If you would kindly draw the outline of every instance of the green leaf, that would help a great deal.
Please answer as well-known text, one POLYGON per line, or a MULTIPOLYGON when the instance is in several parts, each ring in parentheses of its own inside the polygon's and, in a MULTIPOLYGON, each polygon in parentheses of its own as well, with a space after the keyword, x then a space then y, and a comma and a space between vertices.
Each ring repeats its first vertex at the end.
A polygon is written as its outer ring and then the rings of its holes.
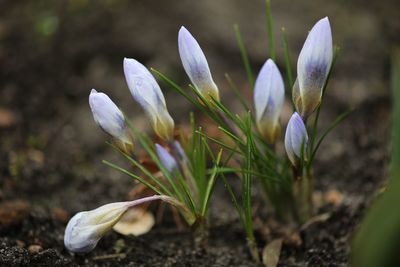
POLYGON ((270 55, 271 59, 275 62, 276 58, 276 55, 274 42, 272 17, 271 6, 271 2, 270 0, 266 0, 266 10, 265 8, 266 16, 266 25, 268 38, 270 55))
POLYGON ((292 70, 291 66, 291 62, 288 44, 285 27, 284 29, 284 26, 282 29, 282 35, 283 47, 285 63, 287 80, 288 84, 287 88, 287 92, 289 96, 290 99, 292 99, 292 89, 294 84, 292 70))
POLYGON ((353 111, 354 110, 350 110, 348 111, 347 111, 338 116, 332 124, 325 130, 313 149, 310 159, 310 165, 314 159, 317 152, 321 144, 327 135, 338 125, 350 115, 353 111))
POLYGON ((245 69, 250 87, 252 90, 254 87, 254 76, 253 71, 251 68, 250 63, 246 49, 243 41, 239 27, 236 23, 234 26, 234 30, 237 42, 245 69))

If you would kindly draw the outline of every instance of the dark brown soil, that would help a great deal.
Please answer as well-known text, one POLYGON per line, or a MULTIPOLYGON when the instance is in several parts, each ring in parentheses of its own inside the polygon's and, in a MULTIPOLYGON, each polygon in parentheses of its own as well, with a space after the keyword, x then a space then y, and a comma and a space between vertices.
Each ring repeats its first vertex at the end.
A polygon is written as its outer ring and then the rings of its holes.
MULTIPOLYGON (((68 218, 78 211, 91 209, 106 203, 124 200, 133 184, 129 178, 109 169, 100 162, 106 159, 125 164, 104 142, 106 138, 94 125, 87 104, 87 97, 91 87, 106 91, 128 114, 143 114, 130 97, 122 76, 122 57, 127 56, 138 58, 148 65, 156 67, 169 73, 183 84, 188 83, 179 65, 176 44, 176 33, 181 23, 190 26, 205 46, 225 101, 233 106, 235 102, 221 77, 224 70, 233 73, 236 80, 245 87, 243 71, 230 27, 235 20, 241 23, 255 70, 265 59, 265 45, 263 24, 262 1, 251 6, 240 1, 206 1, 199 3, 166 4, 168 1, 135 3, 127 1, 98 1, 89 4, 85 1, 60 1, 55 4, 51 1, 24 2, 0 1, 0 266, 256 266, 249 255, 241 226, 223 186, 219 182, 213 199, 210 220, 210 238, 208 249, 195 248, 189 230, 178 231, 169 215, 149 233, 140 237, 128 237, 113 233, 106 235, 93 252, 85 255, 74 255, 67 252, 63 245, 63 234, 68 218)), ((356 108, 352 115, 331 134, 321 148, 315 166, 317 198, 326 198, 328 192, 339 192, 344 200, 322 205, 317 214, 330 214, 326 220, 316 221, 301 231, 296 242, 285 240, 278 266, 348 266, 350 254, 349 241, 371 200, 384 182, 387 168, 390 131, 390 112, 388 52, 394 43, 400 23, 385 16, 386 12, 393 12, 391 3, 370 6, 354 1, 345 7, 339 3, 316 6, 283 1, 274 5, 277 34, 281 25, 285 25, 289 30, 293 59, 297 54, 306 31, 316 19, 328 14, 332 22, 336 41, 342 46, 342 52, 324 103, 321 127, 326 127, 337 115, 351 107, 356 108), (352 24, 354 29, 348 29, 347 24, 352 24)), ((257 193, 255 198, 257 229, 257 240, 260 248, 278 236, 273 216, 257 193)), ((173 93, 167 93, 168 106, 178 123, 185 123, 190 105, 173 93)), ((131 116, 140 129, 148 125, 143 116, 131 116)))

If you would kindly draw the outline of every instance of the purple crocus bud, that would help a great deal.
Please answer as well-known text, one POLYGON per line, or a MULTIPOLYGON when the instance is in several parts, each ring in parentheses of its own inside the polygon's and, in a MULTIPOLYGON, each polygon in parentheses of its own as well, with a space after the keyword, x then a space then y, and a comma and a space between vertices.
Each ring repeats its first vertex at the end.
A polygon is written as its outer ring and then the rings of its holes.
POLYGON ((156 144, 156 151, 161 163, 168 172, 172 174, 176 172, 178 170, 178 166, 176 161, 175 159, 165 148, 158 144, 156 144))
POLYGON ((279 117, 281 113, 284 101, 284 85, 283 80, 278 68, 272 60, 268 59, 263 66, 256 80, 254 90, 254 103, 257 127, 262 136, 267 139, 267 142, 274 143, 280 132, 279 117))
POLYGON ((219 101, 219 91, 217 86, 213 80, 208 64, 207 60, 203 52, 195 38, 191 34, 186 28, 182 26, 179 31, 178 38, 178 45, 180 57, 185 71, 189 77, 194 86, 203 97, 207 99, 211 99, 211 95, 215 100, 219 101))
POLYGON ((297 110, 303 118, 306 118, 320 105, 324 86, 326 82, 327 77, 330 70, 333 58, 333 52, 332 37, 330 25, 328 18, 326 17, 316 23, 309 33, 307 38, 300 53, 297 64, 297 79, 293 88, 293 101, 297 110))
POLYGON ((289 159, 294 166, 297 166, 299 158, 306 156, 305 152, 306 152, 308 141, 308 137, 305 125, 302 119, 299 114, 295 112, 290 119, 287 126, 285 137, 285 148, 289 159), (301 151, 303 147, 303 152, 301 151))
POLYGON ((132 141, 127 132, 127 128, 125 122, 123 114, 120 110, 110 98, 105 94, 92 89, 89 96, 89 104, 95 121, 98 126, 104 131, 115 138, 123 142, 128 144, 132 144, 132 141))
POLYGON ((187 155, 186 154, 183 148, 180 143, 180 142, 175 140, 173 144, 179 158, 179 160, 186 162, 188 161, 187 155))
POLYGON ((64 244, 67 249, 72 252, 83 253, 93 250, 102 236, 108 232, 120 219, 125 212, 130 208, 143 203, 155 200, 163 200, 167 196, 157 195, 152 196, 139 199, 133 201, 110 203, 90 211, 79 212, 71 218, 67 225, 64 236, 64 244))
POLYGON ((160 138, 164 140, 173 140, 174 122, 167 109, 164 96, 158 84, 155 79, 146 67, 134 59, 125 58, 123 64, 126 81, 130 91, 133 97, 142 107, 150 118, 153 129, 160 138))

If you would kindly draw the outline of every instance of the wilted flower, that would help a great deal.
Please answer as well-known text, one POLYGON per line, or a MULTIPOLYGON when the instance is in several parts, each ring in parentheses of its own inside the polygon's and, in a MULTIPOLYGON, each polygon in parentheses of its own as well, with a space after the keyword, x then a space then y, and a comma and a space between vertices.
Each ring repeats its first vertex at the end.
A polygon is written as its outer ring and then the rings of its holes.
POLYGON ((128 209, 132 207, 146 202, 161 199, 165 196, 157 195, 152 196, 132 201, 111 203, 102 206, 96 209, 89 211, 80 212, 71 218, 66 228, 64 238, 64 244, 67 249, 72 252, 77 252, 81 253, 88 252, 94 249, 101 237, 111 229, 128 209))
POLYGON ((124 61, 124 71, 126 80, 131 93, 133 97, 143 108, 151 119, 152 126, 157 135, 164 140, 170 140, 173 138, 174 122, 167 109, 164 96, 160 88, 155 79, 145 66, 133 59, 125 58, 124 61))
POLYGON ((297 69, 297 79, 293 88, 293 101, 297 110, 303 118, 307 118, 320 104, 322 96, 322 91, 331 67, 333 57, 332 38, 331 30, 329 21, 327 16, 316 23, 312 30, 310 31, 298 58, 297 69))
POLYGON ((284 85, 282 77, 278 69, 272 59, 268 59, 263 66, 256 80, 254 90, 254 102, 256 117, 256 123, 259 131, 270 143, 274 143, 280 132, 279 116, 280 116, 282 110, 284 99, 284 85))
POLYGON ((303 155, 304 159, 306 156, 305 152, 307 148, 308 141, 308 137, 305 125, 302 119, 299 114, 295 112, 290 119, 287 126, 285 137, 285 148, 289 159, 294 166, 297 166, 298 161, 303 155), (303 152, 302 150, 303 147, 303 152))
POLYGON ((168 172, 172 174, 178 170, 178 166, 176 161, 175 159, 165 148, 158 144, 156 144, 156 151, 161 163, 168 172))
POLYGON ((203 52, 198 43, 188 30, 182 26, 179 31, 178 38, 178 44, 180 57, 184 68, 191 81, 195 87, 204 98, 209 99, 211 95, 215 100, 219 101, 219 92, 217 87, 212 77, 208 64, 207 60, 203 52))
POLYGON ((131 138, 128 135, 123 114, 110 98, 105 94, 92 89, 89 98, 89 104, 91 108, 93 116, 95 121, 101 129, 110 135, 120 140, 125 143, 132 144, 131 138))

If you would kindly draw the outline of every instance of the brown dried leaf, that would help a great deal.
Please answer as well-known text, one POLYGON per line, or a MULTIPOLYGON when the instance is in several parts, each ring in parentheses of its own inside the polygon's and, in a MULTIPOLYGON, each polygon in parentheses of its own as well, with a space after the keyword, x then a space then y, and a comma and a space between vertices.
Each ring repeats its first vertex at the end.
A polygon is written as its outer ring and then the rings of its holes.
POLYGON ((154 215, 149 212, 143 210, 139 208, 132 208, 125 213, 120 220, 115 226, 114 224, 113 230, 123 235, 133 235, 137 236, 142 235, 150 231, 153 226, 154 226, 155 222, 154 215))
POLYGON ((265 246, 262 253, 262 258, 263 264, 267 267, 276 267, 279 261, 280 254, 283 240, 280 238, 272 241, 265 246))

